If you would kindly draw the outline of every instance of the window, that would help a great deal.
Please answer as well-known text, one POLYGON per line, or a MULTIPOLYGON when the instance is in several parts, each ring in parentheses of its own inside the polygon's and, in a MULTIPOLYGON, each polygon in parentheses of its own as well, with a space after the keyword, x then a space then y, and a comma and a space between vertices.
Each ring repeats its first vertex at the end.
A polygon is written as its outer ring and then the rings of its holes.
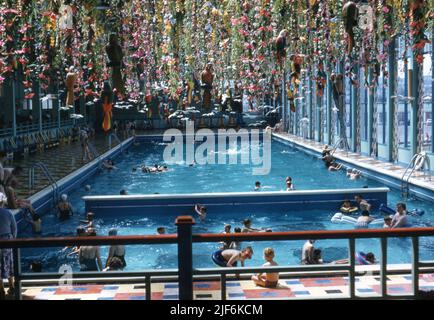
POLYGON ((386 105, 388 86, 385 85, 384 76, 382 71, 378 79, 378 85, 376 91, 377 115, 377 139, 378 143, 383 144, 387 144, 388 142, 386 131, 387 125, 387 112, 386 105))
POLYGON ((360 100, 359 108, 360 116, 360 128, 361 140, 366 141, 368 137, 368 131, 367 127, 368 123, 367 119, 368 115, 367 105, 368 99, 367 89, 365 85, 365 70, 364 68, 360 68, 360 81, 359 86, 360 94, 359 92, 360 100))
MULTIPOLYGON (((426 45, 424 49, 423 82, 423 109, 424 107, 423 116, 423 135, 422 150, 434 152, 433 135, 433 126, 432 122, 434 110, 433 93, 434 93, 433 89, 434 70, 432 64, 434 56, 433 43, 426 45)), ((431 33, 430 41, 433 38, 431 33)))
POLYGON ((408 77, 408 63, 409 61, 408 52, 407 52, 404 58, 405 50, 405 45, 404 40, 402 37, 398 43, 399 48, 398 65, 398 86, 397 90, 398 98, 397 96, 398 110, 398 132, 399 146, 406 148, 410 147, 410 141, 409 137, 411 117, 411 105, 406 99, 409 94, 408 86, 409 88, 408 77), (400 99, 399 96, 405 97, 400 99))
POLYGON ((351 109, 352 87, 351 82, 349 77, 345 77, 345 118, 346 134, 347 138, 351 138, 352 137, 351 124, 352 120, 351 109))

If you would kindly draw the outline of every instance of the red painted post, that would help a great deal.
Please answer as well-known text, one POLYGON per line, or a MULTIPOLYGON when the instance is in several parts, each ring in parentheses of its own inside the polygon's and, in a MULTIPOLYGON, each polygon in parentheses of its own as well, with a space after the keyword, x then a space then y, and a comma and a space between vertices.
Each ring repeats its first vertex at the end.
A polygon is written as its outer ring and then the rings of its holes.
POLYGON ((192 238, 192 227, 195 223, 193 217, 189 216, 178 216, 175 223, 178 228, 178 259, 179 281, 179 300, 193 300, 193 274, 192 247, 193 243, 192 238))

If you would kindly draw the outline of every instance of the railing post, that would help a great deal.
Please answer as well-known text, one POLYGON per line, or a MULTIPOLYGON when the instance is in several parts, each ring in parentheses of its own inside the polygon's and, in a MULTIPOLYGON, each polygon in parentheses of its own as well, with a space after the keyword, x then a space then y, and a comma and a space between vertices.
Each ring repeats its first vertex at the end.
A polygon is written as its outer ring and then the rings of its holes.
POLYGON ((179 296, 179 300, 193 300, 193 269, 192 248, 193 244, 192 237, 192 227, 195 223, 194 219, 190 216, 178 216, 175 223, 179 229, 177 230, 178 236, 178 252, 179 296))
POLYGON ((388 239, 384 237, 382 238, 381 239, 381 256, 380 265, 381 291, 381 296, 386 298, 387 294, 387 247, 388 239))
POLYGON ((221 277, 221 282, 220 280, 221 286, 221 300, 226 300, 226 274, 222 274, 221 277))
POLYGON ((147 277, 146 275, 145 284, 146 290, 145 294, 146 296, 146 300, 151 300, 151 277, 149 274, 147 277))
POLYGON ((15 296, 15 300, 21 300, 21 265, 20 252, 20 248, 13 248, 14 269, 14 276, 15 284, 14 282, 15 296))
POLYGON ((412 239, 412 276, 413 294, 415 298, 418 298, 419 294, 419 239, 417 236, 413 236, 412 239))
POLYGON ((350 298, 353 299, 355 298, 355 239, 350 237, 349 242, 349 262, 350 266, 349 279, 349 286, 350 298))

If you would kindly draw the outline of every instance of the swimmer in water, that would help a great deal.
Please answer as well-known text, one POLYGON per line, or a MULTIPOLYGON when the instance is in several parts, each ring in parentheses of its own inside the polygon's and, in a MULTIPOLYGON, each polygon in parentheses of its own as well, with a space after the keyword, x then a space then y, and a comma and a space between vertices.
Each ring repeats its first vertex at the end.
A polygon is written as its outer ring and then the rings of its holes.
POLYGON ((166 234, 166 230, 165 227, 158 227, 157 230, 157 234, 159 235, 166 234))
POLYGON ((261 185, 260 181, 256 181, 255 184, 254 191, 260 191, 261 187, 261 185))
POLYGON ((372 217, 370 217, 369 211, 366 210, 362 212, 360 217, 358 217, 357 222, 357 224, 368 224, 374 220, 374 218, 372 217))
POLYGON ((114 164, 114 162, 112 160, 108 159, 106 160, 104 160, 104 162, 102 164, 105 169, 109 170, 118 169, 114 164))
POLYGON ((295 190, 294 185, 292 182, 292 178, 291 177, 287 177, 286 180, 286 187, 287 187, 286 191, 290 191, 295 190))
POLYGON ((252 223, 250 219, 244 219, 243 222, 244 228, 243 226, 242 231, 243 233, 258 232, 270 232, 273 230, 269 229, 260 228, 262 229, 253 228, 252 226, 252 223))
POLYGON ((84 226, 83 227, 87 229, 95 228, 94 227, 94 217, 95 217, 94 213, 90 212, 88 212, 86 216, 86 220, 81 220, 80 222, 87 224, 84 226))
POLYGON ((85 191, 88 192, 92 191, 91 190, 91 186, 90 185, 86 185, 85 187, 85 191))
POLYGON ((42 220, 39 215, 35 213, 34 215, 33 213, 31 219, 25 218, 28 223, 32 226, 32 232, 35 234, 41 234, 42 232, 42 220))
POLYGON ((196 213, 198 214, 201 221, 204 221, 206 217, 207 212, 207 208, 205 206, 198 204, 196 204, 194 210, 195 208, 196 213))
POLYGON ((386 216, 385 218, 384 216, 384 223, 383 228, 391 228, 392 226, 392 219, 394 219, 390 216, 386 216))

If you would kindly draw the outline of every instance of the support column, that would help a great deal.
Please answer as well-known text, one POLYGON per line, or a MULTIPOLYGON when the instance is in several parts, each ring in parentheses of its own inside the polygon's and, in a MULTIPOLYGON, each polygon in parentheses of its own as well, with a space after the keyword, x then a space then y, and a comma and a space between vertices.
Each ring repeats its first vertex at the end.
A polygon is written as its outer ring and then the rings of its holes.
POLYGON ((387 118, 388 152, 388 161, 393 161, 394 135, 398 128, 394 128, 395 122, 394 114, 398 111, 395 108, 395 100, 391 97, 395 95, 396 87, 397 68, 396 57, 395 48, 396 50, 396 39, 393 39, 390 44, 388 50, 388 73, 389 77, 388 84, 389 88, 388 92, 387 97, 386 107, 388 111, 387 114, 387 118))
POLYGON ((178 241, 178 259, 179 281, 179 300, 193 300, 193 262, 192 255, 193 257, 192 248, 193 243, 192 240, 192 227, 195 223, 194 219, 190 216, 178 216, 175 223, 177 225, 178 241))

